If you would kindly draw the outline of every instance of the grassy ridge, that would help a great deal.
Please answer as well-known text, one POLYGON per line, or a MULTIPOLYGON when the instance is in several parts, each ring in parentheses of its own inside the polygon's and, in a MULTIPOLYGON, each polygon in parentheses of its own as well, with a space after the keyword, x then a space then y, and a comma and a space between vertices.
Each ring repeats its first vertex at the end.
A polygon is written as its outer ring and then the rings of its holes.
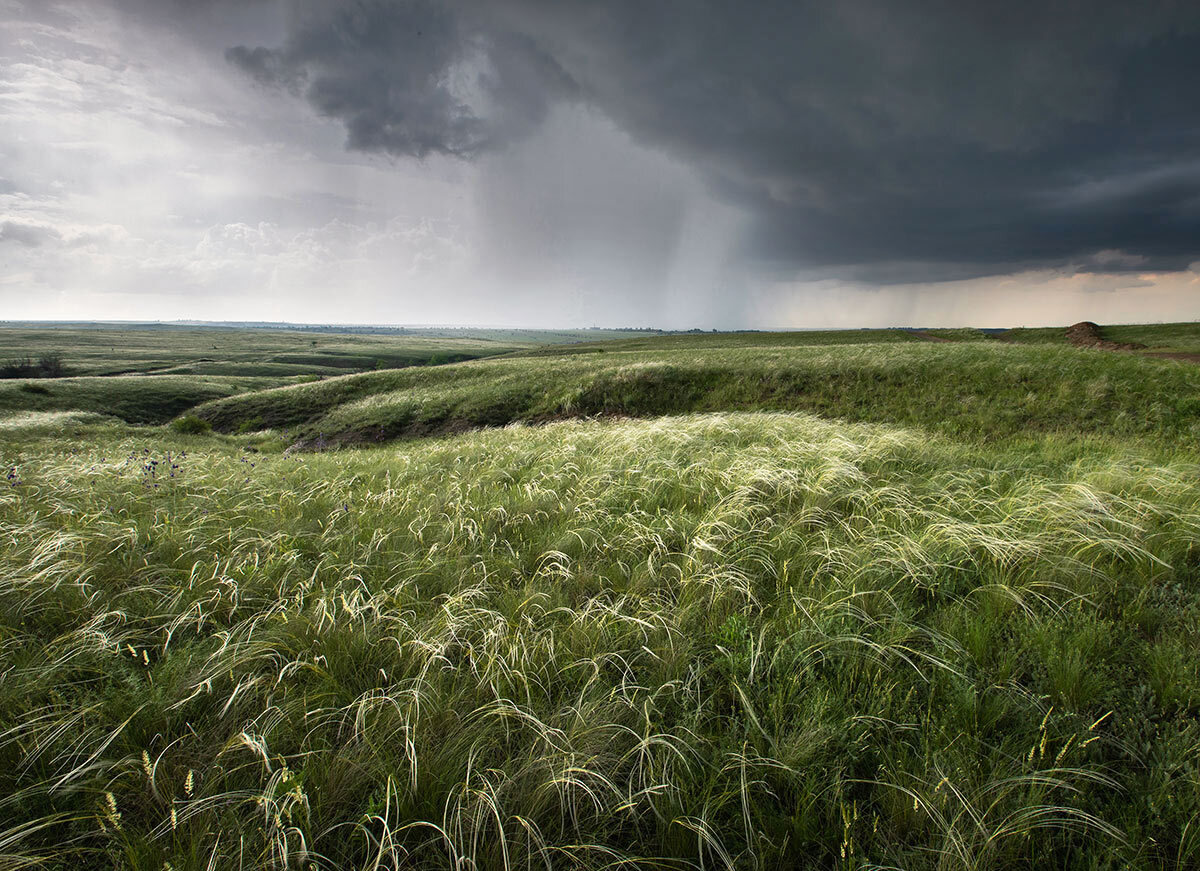
POLYGON ((213 439, 0 439, 0 451, 21 482, 0 492, 0 819, 6 860, 55 867, 407 867, 810 867, 1184 869, 1200 860, 1200 781, 1197 777, 1200 476, 1186 457, 1154 464, 1122 451, 969 449, 912 432, 758 413, 489 431, 395 448, 300 456, 243 455, 213 439))
POLYGON ((914 343, 909 344, 630 352, 485 361, 440 368, 365 374, 213 401, 196 411, 223 431, 286 427, 300 438, 342 442, 368 441, 570 416, 618 415, 637 416, 723 410, 807 410, 834 417, 918 426, 965 438, 998 438, 1029 432, 1100 433, 1170 441, 1195 437, 1200 419, 1200 368, 1176 362, 1051 347, 1019 347, 998 343, 914 343))
POLYGON ((1118 342, 1137 342, 1145 345, 1151 350, 1190 352, 1200 352, 1200 323, 1180 323, 1176 324, 1142 325, 1123 325, 1107 326, 1101 329, 1106 339, 1118 342))
POLYGON ((920 331, 930 336, 951 341, 993 341, 993 337, 976 328, 963 327, 965 328, 933 328, 920 331))
POLYGON ((781 332, 748 331, 742 332, 701 332, 637 336, 629 338, 616 338, 604 341, 575 343, 568 347, 554 346, 536 348, 520 353, 527 356, 537 356, 585 353, 600 351, 637 351, 734 349, 739 348, 836 346, 860 344, 886 344, 922 341, 919 337, 904 329, 864 329, 860 330, 800 330, 781 332))
POLYGON ((0 415, 29 411, 39 412, 76 411, 111 415, 130 423, 148 424, 163 423, 200 403, 241 393, 274 387, 286 381, 279 377, 164 375, 156 376, 77 377, 50 379, 0 379, 0 415))
MULTIPOLYGON (((1152 351, 1169 351, 1191 353, 1200 352, 1200 323, 1173 323, 1168 324, 1120 325, 1101 325, 1100 332, 1103 338, 1110 341, 1122 343, 1140 343, 1152 351)), ((1048 328, 1015 328, 1004 333, 1004 340, 1024 344, 1063 344, 1067 343, 1065 326, 1048 328)))

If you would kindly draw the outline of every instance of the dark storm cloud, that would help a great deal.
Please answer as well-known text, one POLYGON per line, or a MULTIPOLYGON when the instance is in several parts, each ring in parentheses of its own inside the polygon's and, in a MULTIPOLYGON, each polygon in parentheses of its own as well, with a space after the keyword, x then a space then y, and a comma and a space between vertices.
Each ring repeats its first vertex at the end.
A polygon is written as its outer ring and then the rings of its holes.
POLYGON ((319 112, 345 123, 350 148, 418 156, 439 153, 471 158, 507 146, 538 128, 554 101, 571 100, 592 105, 641 142, 689 163, 720 193, 758 218, 754 258, 789 268, 839 265, 883 273, 880 264, 906 264, 905 281, 925 268, 929 277, 995 273, 1042 264, 1089 264, 1100 251, 1119 251, 1140 269, 1179 269, 1200 256, 1200 3, 1046 2, 965 3, 940 0, 899 4, 885 0, 768 3, 618 0, 466 0, 296 3, 281 45, 233 47, 228 58, 257 78, 298 88, 319 112))
POLYGON ((258 80, 301 90, 320 114, 340 119, 346 125, 349 147, 422 157, 436 153, 468 158, 499 147, 534 128, 544 119, 550 99, 567 93, 571 84, 550 58, 527 37, 519 32, 482 30, 471 17, 438 0, 410 0, 400 3, 383 0, 350 3, 300 4, 295 13, 295 23, 283 48, 234 46, 226 57, 258 80))

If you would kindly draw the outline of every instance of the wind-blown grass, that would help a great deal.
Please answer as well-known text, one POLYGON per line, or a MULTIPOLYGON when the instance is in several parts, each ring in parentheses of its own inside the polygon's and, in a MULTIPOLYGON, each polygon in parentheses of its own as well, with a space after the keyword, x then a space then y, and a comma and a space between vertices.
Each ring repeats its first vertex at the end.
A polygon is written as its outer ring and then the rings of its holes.
POLYGON ((1146 438, 1169 444, 1200 436, 1200 368, 1173 362, 1066 348, 1017 346, 991 342, 712 349, 692 351, 643 351, 519 359, 496 359, 428 369, 363 374, 235 397, 206 404, 196 411, 221 431, 272 428, 293 430, 296 437, 318 443, 351 443, 567 417, 610 415, 642 417, 679 413, 741 410, 810 411, 833 417, 916 426, 967 439, 1004 438, 1022 434, 1054 432, 1146 438))
POLYGON ((1192 868, 1200 860, 1199 679, 1200 471, 1189 455, 1157 460, 1050 439, 1039 449, 962 447, 915 431, 822 421, 806 415, 738 414, 509 428, 387 448, 312 455, 245 455, 218 439, 166 435, 80 439, 1 435, 5 465, 18 483, 0 492, 0 814, 0 850, 9 866, 172 868, 1009 868, 1192 868))
MULTIPOLYGON (((1200 352, 1200 323, 1187 323, 1111 325, 1102 325, 1099 330, 1103 338, 1110 341, 1122 343, 1130 342, 1143 344, 1152 351, 1200 352)), ((1066 327, 1048 328, 1018 328, 1007 331, 1004 335, 1005 341, 1036 344, 1041 343, 1066 344, 1066 327)))
POLYGON ((49 379, 22 379, 0 380, 0 415, 22 412, 89 412, 110 415, 130 423, 144 424, 163 423, 200 403, 244 392, 274 387, 287 381, 280 377, 159 375, 153 376, 78 377, 49 379))

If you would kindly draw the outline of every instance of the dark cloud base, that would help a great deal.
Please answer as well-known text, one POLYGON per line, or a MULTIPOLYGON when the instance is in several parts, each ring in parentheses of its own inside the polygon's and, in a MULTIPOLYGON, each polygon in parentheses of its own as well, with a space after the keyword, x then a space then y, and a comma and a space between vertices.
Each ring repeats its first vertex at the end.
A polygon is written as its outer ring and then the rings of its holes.
POLYGON ((599 111, 644 145, 662 150, 697 170, 715 192, 744 208, 758 223, 746 256, 781 268, 839 266, 879 272, 882 264, 909 264, 908 273, 996 274, 1036 266, 1092 263, 1100 252, 1121 252, 1116 263, 1158 270, 1179 269, 1200 258, 1200 4, 1188 2, 1017 2, 976 4, 939 0, 902 4, 878 0, 836 2, 666 2, 566 0, 365 0, 297 3, 287 4, 287 35, 276 45, 235 45, 226 57, 256 80, 303 95, 318 113, 344 123, 349 148, 420 158, 438 154, 468 159, 510 148, 538 129, 555 103, 577 102, 599 111))

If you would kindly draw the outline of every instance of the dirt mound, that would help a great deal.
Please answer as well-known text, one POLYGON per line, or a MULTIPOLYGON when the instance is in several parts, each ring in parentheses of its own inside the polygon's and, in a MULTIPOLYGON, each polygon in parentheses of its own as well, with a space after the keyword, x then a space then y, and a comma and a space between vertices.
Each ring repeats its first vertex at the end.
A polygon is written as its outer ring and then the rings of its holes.
POLYGON ((1129 351, 1143 349, 1146 345, 1139 343, 1118 343, 1103 338, 1099 326, 1093 322, 1085 321, 1074 324, 1066 329, 1066 338, 1072 345, 1103 350, 1116 351, 1129 351))

